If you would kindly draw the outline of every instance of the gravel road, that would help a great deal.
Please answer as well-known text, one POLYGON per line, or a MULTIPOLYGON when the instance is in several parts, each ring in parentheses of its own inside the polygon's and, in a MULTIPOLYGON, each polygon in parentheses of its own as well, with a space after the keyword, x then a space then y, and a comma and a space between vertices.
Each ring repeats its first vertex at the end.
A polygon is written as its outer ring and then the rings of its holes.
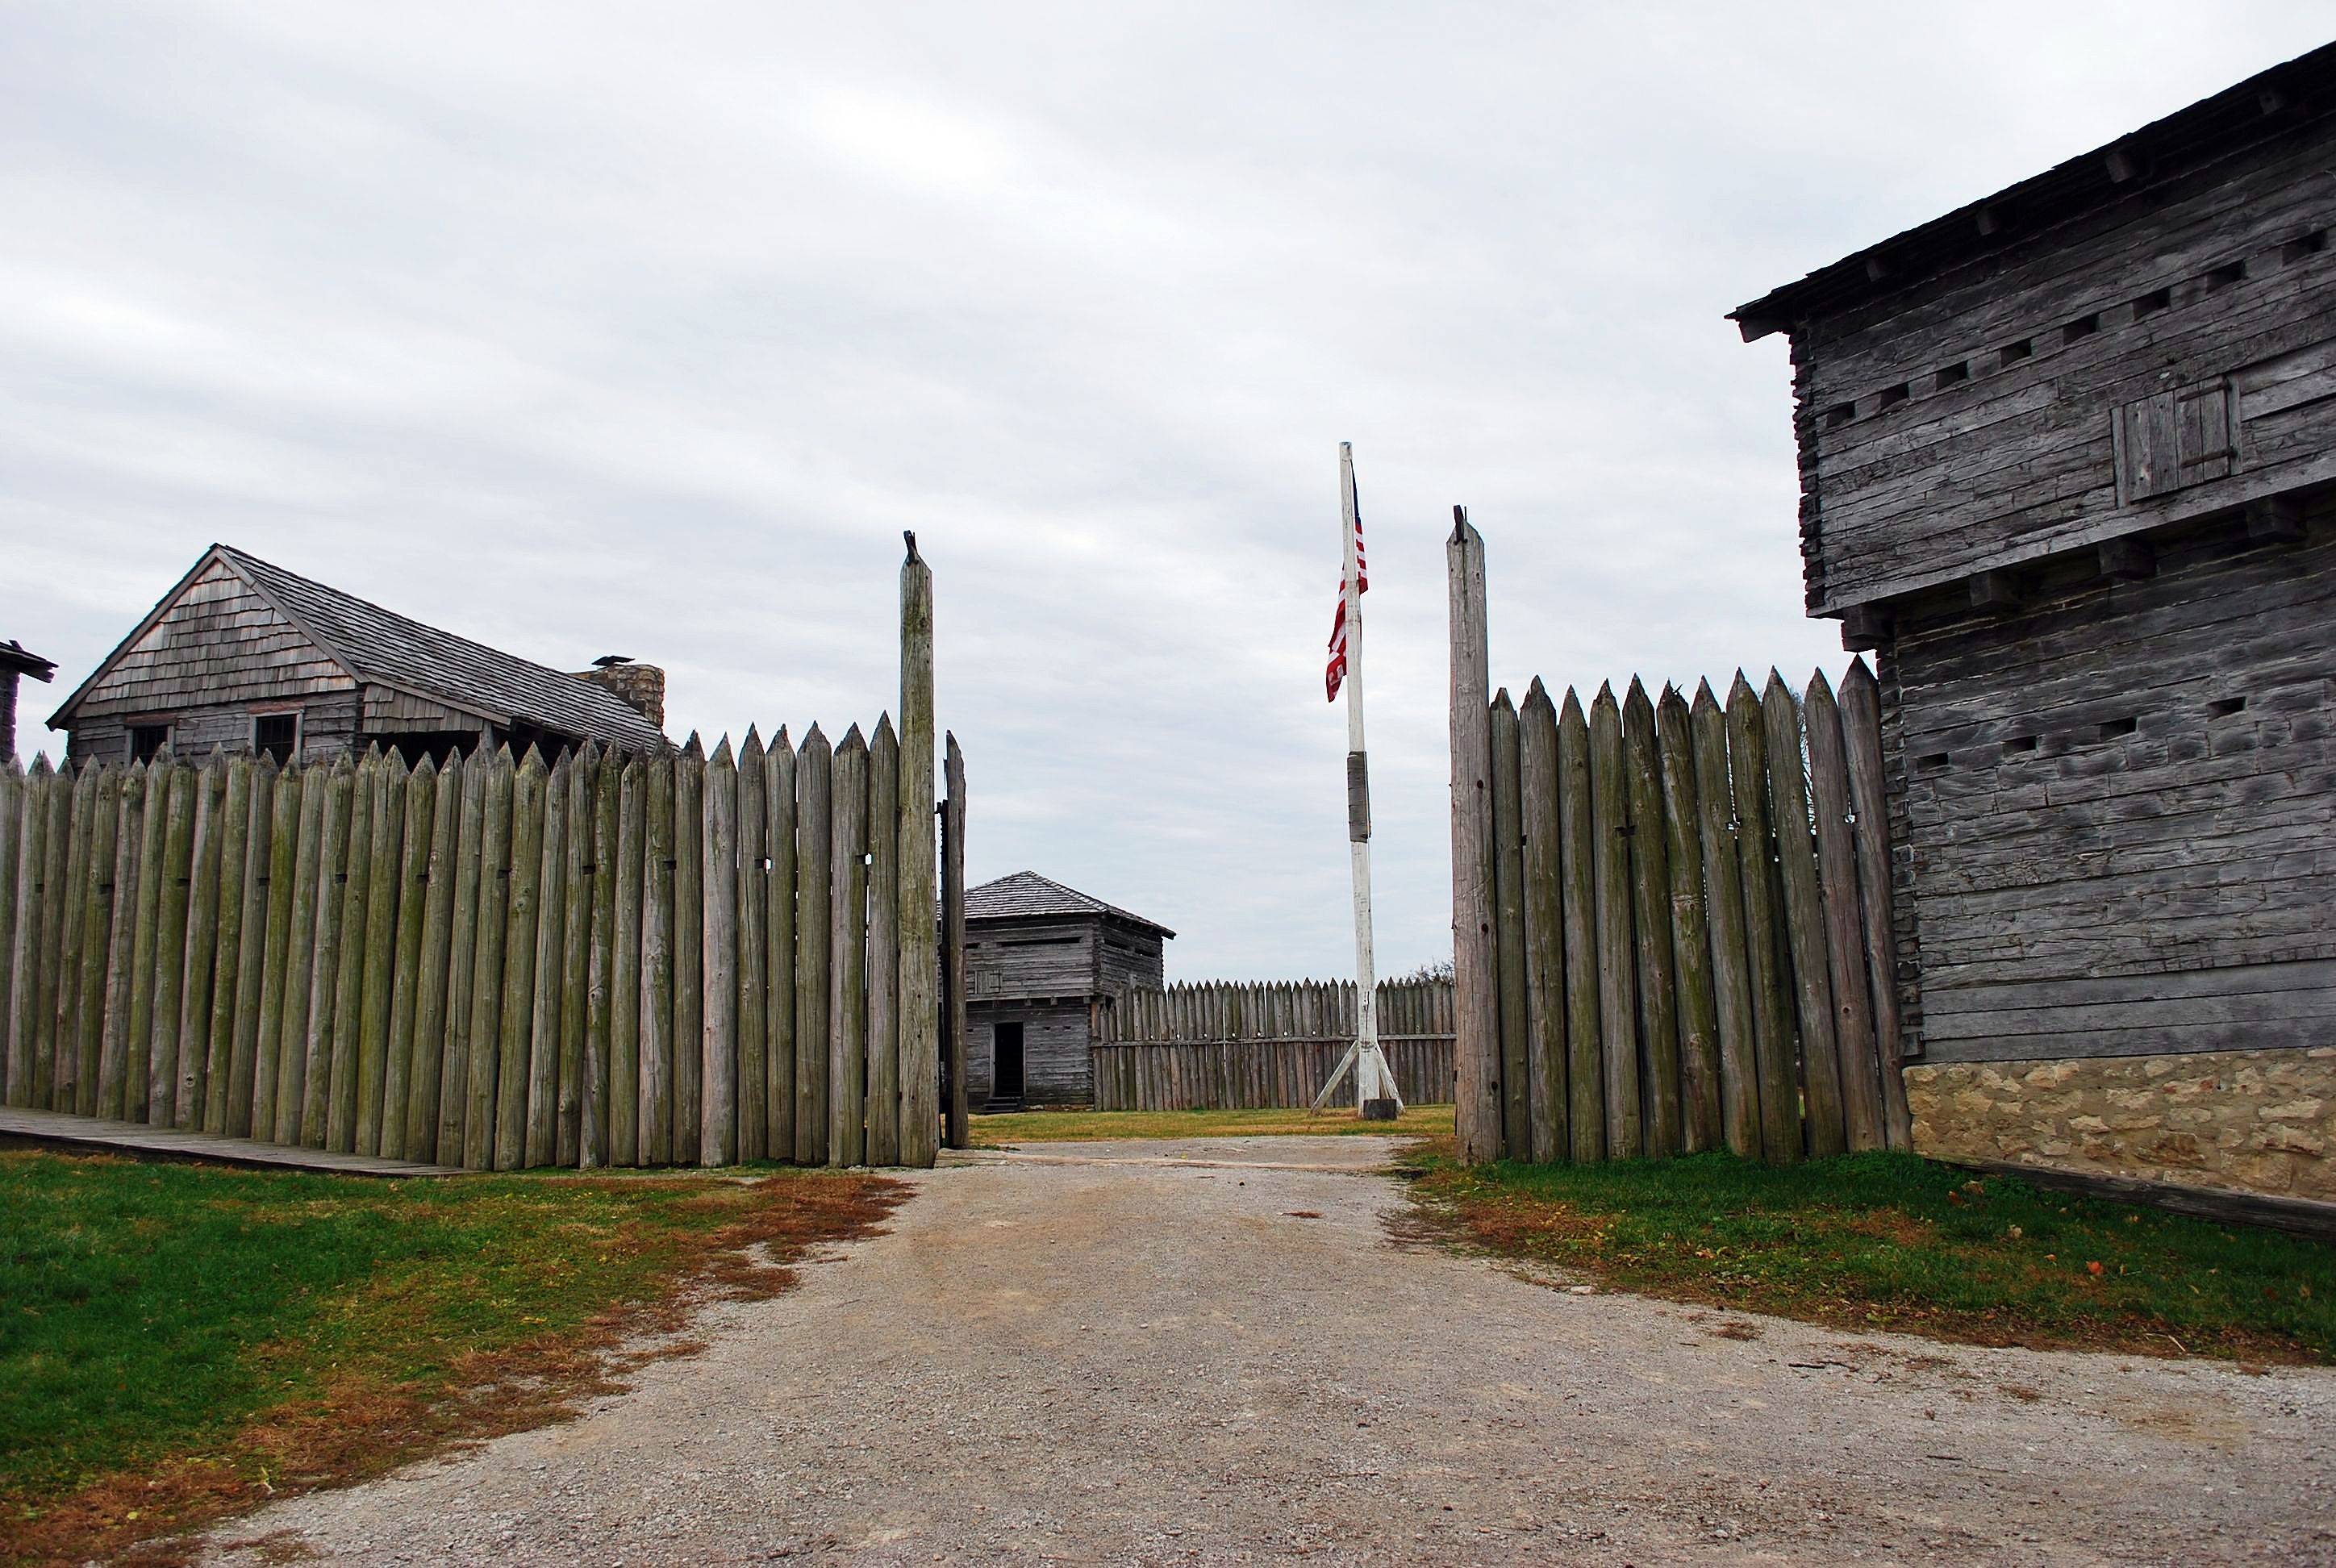
POLYGON ((700 1356, 653 1364, 582 1417, 348 1490, 291 1500, 219 1529, 209 1560, 236 1565, 297 1553, 378 1563, 731 1563, 805 1557, 867 1562, 1241 1563, 1304 1555, 1328 1563, 2056 1563, 2336 1562, 2336 1373, 1964 1348, 1568 1290, 1403 1235, 1406 1203, 1381 1140, 1350 1137, 1038 1145, 921 1174, 888 1234, 841 1249, 783 1298, 710 1310, 700 1356))

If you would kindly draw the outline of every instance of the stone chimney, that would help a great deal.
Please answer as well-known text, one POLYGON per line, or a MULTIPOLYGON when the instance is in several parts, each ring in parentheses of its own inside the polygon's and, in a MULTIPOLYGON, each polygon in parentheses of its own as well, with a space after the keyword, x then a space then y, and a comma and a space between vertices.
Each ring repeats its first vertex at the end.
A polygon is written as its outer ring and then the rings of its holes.
POLYGON ((663 731, 666 678, 663 668, 635 661, 628 657, 612 655, 594 660, 594 667, 579 673, 579 677, 602 687, 644 715, 658 730, 663 731))

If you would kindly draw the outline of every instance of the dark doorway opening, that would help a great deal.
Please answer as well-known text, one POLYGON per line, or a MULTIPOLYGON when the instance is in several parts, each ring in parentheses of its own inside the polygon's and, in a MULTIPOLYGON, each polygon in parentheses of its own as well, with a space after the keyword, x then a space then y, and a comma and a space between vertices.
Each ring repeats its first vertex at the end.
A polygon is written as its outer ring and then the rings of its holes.
POLYGON ((1025 1094, 1024 1026, 1017 1022, 993 1025, 992 1086, 990 1098, 993 1105, 1003 1102, 1021 1103, 1025 1094))

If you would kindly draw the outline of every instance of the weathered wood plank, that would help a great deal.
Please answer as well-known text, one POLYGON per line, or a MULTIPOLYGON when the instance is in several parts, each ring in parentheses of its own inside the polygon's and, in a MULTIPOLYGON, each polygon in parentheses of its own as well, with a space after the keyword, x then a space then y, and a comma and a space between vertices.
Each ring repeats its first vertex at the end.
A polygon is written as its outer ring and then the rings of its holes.
POLYGON ((1637 1038, 1638 1008, 1629 828, 1628 784, 1620 706, 1610 686, 1602 686, 1589 713, 1592 791, 1592 838, 1591 847, 1596 901, 1596 945, 1605 1106, 1606 1157, 1633 1160, 1644 1153, 1642 1074, 1637 1038))
POLYGON ((1501 1157, 1504 1123, 1499 1091, 1498 982, 1494 927, 1494 835, 1491 789, 1490 689, 1486 640, 1485 553, 1483 539, 1455 507, 1454 532, 1447 543, 1451 790, 1455 963, 1456 982, 1455 1117, 1461 1159, 1470 1164, 1501 1157))
MULTIPOLYGON (((327 815, 335 792, 334 770, 322 765, 303 770, 289 925, 284 952, 279 1048, 277 1059, 272 1142, 287 1144, 302 1144, 311 1045, 310 1024, 316 973, 316 940, 320 909, 326 886, 337 888, 324 862, 327 815)), ((339 807, 341 844, 346 845, 347 798, 344 788, 339 807)), ((337 765, 346 774, 346 757, 337 765)))
MULTIPOLYGON (((355 1153, 379 1154, 386 1121, 402 1120, 403 1101, 390 1102, 392 1015, 399 958, 399 914, 410 778, 402 756, 392 752, 376 764, 372 816, 373 820, 362 938, 355 1058, 355 1153)), ((404 1074, 401 1063, 396 1088, 403 1092, 404 1074)))
POLYGON ((702 846, 704 754, 694 733, 674 763, 674 913, 670 960, 672 968, 672 1156, 675 1164, 694 1164, 701 1159, 702 1052, 704 995, 704 877, 702 846))
POLYGON ((1669 916, 1679 1005, 1679 1045, 1683 1151, 1695 1153, 1721 1146, 1724 1140, 1717 1013, 1708 928, 1704 901, 1704 872, 1694 751, 1688 705, 1676 687, 1667 686, 1655 715, 1660 762, 1663 828, 1669 880, 1669 916))
POLYGON ((659 753, 648 762, 644 796, 644 886, 641 921, 641 970, 638 1055, 638 1161, 645 1165, 667 1165, 676 1160, 673 1132, 674 983, 672 952, 675 911, 674 802, 675 756, 659 753))
POLYGON ((739 906, 737 770, 726 735, 719 741, 703 773, 701 824, 703 988, 701 1034, 697 1041, 700 1066, 699 1162, 712 1167, 736 1163, 736 1086, 738 1068, 739 906))
MULTIPOLYGON (((237 1089, 234 1060, 245 925, 256 902, 248 885, 253 842, 265 836, 254 832, 254 767, 250 757, 242 754, 227 759, 215 835, 214 928, 210 938, 215 960, 209 990, 209 1014, 203 1024, 207 1061, 198 1125, 205 1133, 224 1134, 228 1124, 228 1099, 237 1089)), ((240 1088, 248 1106, 248 1079, 240 1088)))
POLYGON ((548 773, 540 752, 531 745, 515 773, 512 788, 508 877, 492 1111, 492 1167, 498 1170, 518 1169, 526 1162, 530 1082, 546 830, 548 773))
MULTIPOLYGON (((625 1099, 632 1098, 632 1085, 615 1076, 613 1048, 618 996, 614 969, 618 962, 620 921, 618 904, 622 849, 622 795, 626 757, 613 751, 604 754, 595 773, 591 795, 591 857, 586 1017, 579 1091, 578 1164, 587 1170, 614 1164, 611 1115, 618 1102, 612 1085, 622 1084, 625 1099)), ((628 952, 628 961, 638 966, 637 952, 628 952)))
POLYGON ((1747 959, 1743 876, 1729 768, 1728 721, 1707 681, 1699 684, 1689 716, 1697 784, 1698 848, 1707 880, 1707 910, 1712 954, 1712 984, 1717 1036, 1716 1072, 1719 1118, 1724 1145, 1738 1156, 1757 1157, 1763 1149, 1754 994, 1747 959))
POLYGON ((1762 1154, 1771 1163, 1796 1163, 1804 1154, 1792 987, 1784 949, 1782 901, 1770 824, 1769 765, 1761 702, 1739 670, 1731 690, 1727 713, 1731 787, 1737 823, 1737 847, 1745 913, 1747 970, 1753 993, 1755 1065, 1762 1121, 1762 1154))
POLYGON ((1802 1095, 1808 1153, 1820 1158, 1841 1153, 1846 1146, 1838 1047, 1835 1023, 1822 901, 1802 755, 1803 733, 1797 700, 1773 668, 1762 701, 1766 734, 1769 796, 1786 914, 1785 925, 1799 1024, 1802 1095))
MULTIPOLYGON (((1543 1164, 1569 1156, 1572 1151, 1566 1052, 1565 959, 1563 945, 1563 873, 1560 829, 1558 734, 1555 707, 1541 680, 1533 679, 1519 717, 1520 797, 1523 836, 1526 990, 1528 998, 1529 1156, 1543 1164)), ((1409 988, 1382 988, 1389 1002, 1382 1027, 1406 1033, 1411 1027, 1409 988)))
POLYGON ((937 745, 934 687, 933 580, 930 567, 918 556, 912 535, 900 575, 900 761, 897 823, 877 822, 871 831, 891 836, 895 842, 900 1103, 899 1159, 910 1167, 930 1167, 937 1159, 941 1115, 939 1102, 941 961, 934 912, 939 901, 934 767, 937 745))
POLYGON ((319 895, 317 952, 301 1142, 308 1146, 353 1153, 357 1096, 358 1040, 364 961, 363 945, 372 865, 371 848, 380 758, 370 754, 348 772, 346 806, 340 804, 338 783, 327 803, 326 847, 319 895), (343 826, 337 844, 334 833, 336 819, 343 826))
POLYGON ((411 1024, 409 1092, 405 1108, 404 1157, 433 1164, 438 1159, 446 1084, 454 1071, 447 1047, 448 1027, 454 1002, 453 950, 457 937, 456 863, 470 769, 459 752, 451 754, 430 790, 426 851, 421 872, 424 882, 418 891, 408 882, 408 897, 415 897, 422 909, 421 956, 411 1024))
POLYGON ((1604 1067, 1601 1037, 1601 999, 1598 969, 1593 794, 1589 726, 1576 694, 1569 687, 1558 721, 1557 742, 1561 885, 1571 1160, 1593 1163, 1606 1158, 1604 1067))
POLYGON ((591 969, 594 898, 595 790, 603 767, 598 746, 589 744, 569 758, 566 833, 563 841, 562 972, 558 984, 559 1043, 556 1074, 556 1136, 552 1163, 567 1169, 580 1164, 591 969))
POLYGON ((796 902, 795 753, 787 730, 782 726, 766 753, 764 844, 770 863, 766 884, 764 1044, 765 1125, 764 1150, 767 1158, 783 1162, 792 1159, 795 1142, 795 1064, 797 1043, 795 1022, 796 902))
MULTIPOLYGON (((964 1148, 969 1144, 969 1106, 967 1079, 968 1065, 967 969, 964 854, 968 803, 964 757, 951 731, 946 740, 947 815, 945 819, 941 950, 945 1014, 942 1023, 950 1090, 946 1136, 950 1148, 964 1148)), ((1125 1091, 1132 1094, 1133 1079, 1128 1079, 1125 1091)))
POLYGON ((525 1057, 520 1159, 526 1167, 540 1168, 552 1164, 557 1154, 561 1008, 560 989, 564 979, 568 892, 567 866, 573 753, 562 754, 549 771, 542 785, 542 829, 539 852, 530 983, 527 995, 528 1024, 520 1047, 525 1057))
POLYGON ((1671 886, 1655 712, 1640 680, 1633 677, 1624 705, 1624 761, 1639 1002, 1642 1113, 1645 1153, 1651 1157, 1670 1157, 1680 1152, 1684 1139, 1678 1021, 1678 1003, 1669 900, 1671 886))
POLYGON ((864 988, 867 1015, 866 1161, 873 1166, 902 1164, 903 1118, 900 919, 900 845, 906 827, 900 809, 901 754, 888 715, 880 718, 869 753, 867 931, 864 988))
POLYGON ((27 824, 25 779, 12 752, 0 757, 0 1105, 12 1104, 21 1089, 19 1062, 11 1030, 14 1010, 19 874, 24 860, 24 839, 27 824))
MULTIPOLYGON (((429 872, 434 851, 433 837, 438 813, 438 771, 434 760, 426 755, 405 778, 396 880, 394 940, 377 1152, 384 1158, 404 1159, 415 1134, 414 1111, 420 1065, 416 1049, 417 1018, 431 901, 429 872)), ((433 1070, 429 1076, 433 1108, 437 1077, 433 1070)))
POLYGON ((1854 662, 1842 687, 1841 714, 1850 782, 1862 913, 1860 934, 1873 983, 1872 1000, 1889 1147, 1912 1149, 1911 1125, 1903 1075, 1904 1043, 1895 981, 1896 963, 1888 812, 1881 738, 1879 690, 1872 672, 1862 658, 1854 662))
POLYGON ((501 852, 490 848, 485 836, 489 776, 495 767, 493 759, 476 751, 462 762, 452 862, 444 1035, 437 1118, 436 1159, 444 1164, 476 1169, 468 1158, 469 1116, 473 1066, 471 1037, 476 1008, 479 940, 483 923, 479 907, 482 896, 497 873, 487 863, 501 852))
POLYGON ((757 729, 751 725, 738 756, 736 873, 736 1157, 744 1163, 764 1160, 767 1151, 767 956, 768 889, 766 756, 757 729))
POLYGON ((97 1115, 116 1119, 145 1119, 145 1068, 142 1026, 151 1025, 152 953, 169 779, 166 772, 152 779, 145 765, 133 765, 121 774, 116 808, 118 818, 112 874, 112 907, 104 959, 103 1017, 98 1057, 97 1115), (150 787, 159 796, 154 811, 145 809, 150 787), (129 1042, 136 1031, 140 1047, 133 1052, 129 1042), (145 842, 150 831, 154 841, 150 853, 145 842))
MULTIPOLYGON (((472 1170, 492 1169, 497 1163, 498 1108, 511 886, 521 862, 517 837, 518 780, 509 747, 500 747, 483 770, 483 797, 476 858, 480 867, 471 974, 465 1093, 462 1121, 462 1166, 472 1170)), ((447 1156, 442 1141, 441 1159, 447 1156)))
POLYGON ((0 1018, 0 1030, 4 1030, 7 1076, 5 1104, 27 1109, 43 1096, 44 1075, 36 1067, 34 1047, 40 979, 41 937, 54 901, 47 896, 45 881, 54 781, 44 753, 23 780, 15 864, 0 893, 10 901, 12 919, 8 946, 0 957, 11 972, 7 1012, 0 1018))
POLYGON ((807 733, 797 755, 796 942, 796 1041, 794 1164, 825 1165, 830 1149, 828 1066, 830 1047, 832 882, 832 750, 816 723, 807 733))
POLYGON ((288 930, 299 802, 297 782, 282 777, 273 759, 263 755, 254 764, 247 862, 244 933, 239 950, 230 1086, 223 1132, 229 1136, 268 1137, 272 1131, 276 1057, 274 1042, 279 1031, 283 949, 288 930))
POLYGON ((1504 1156, 1523 1159, 1531 1155, 1529 990, 1527 977, 1518 717, 1505 687, 1495 695, 1488 713, 1494 858, 1494 873, 1495 1018, 1499 1039, 1499 1096, 1502 1111, 1502 1147, 1504 1156))
POLYGON ((835 749, 832 780, 829 1046, 829 1165, 861 1165, 866 1160, 865 1125, 867 1005, 865 985, 867 924, 868 760, 866 741, 855 724, 835 749))
POLYGON ((1854 1152, 1888 1146, 1864 947, 1846 760, 1839 712, 1829 684, 1820 669, 1811 677, 1803 703, 1825 945, 1828 965, 1845 1145, 1854 1152))
MULTIPOLYGON (((63 844, 52 881, 63 912, 44 940, 43 1022, 43 1057, 50 1063, 49 1096, 44 1108, 79 1113, 80 1059, 77 1025, 92 850, 92 838, 100 830, 112 833, 111 818, 100 825, 96 803, 101 768, 88 764, 71 774, 71 788, 62 798, 66 831, 52 836, 63 844)), ((111 868, 112 846, 110 837, 102 862, 111 868)))
POLYGON ((647 885, 647 796, 652 765, 637 755, 625 762, 618 785, 617 883, 609 997, 609 1059, 608 1093, 608 1164, 631 1168, 644 1163, 645 1060, 642 1048, 650 1001, 650 958, 644 937, 649 915, 644 891, 647 885))
POLYGON ((227 771, 224 753, 215 748, 200 768, 190 773, 192 813, 185 898, 184 941, 179 962, 180 996, 174 1021, 176 1061, 166 1122, 171 1126, 200 1131, 209 1069, 208 1053, 211 993, 215 976, 221 821, 227 771))

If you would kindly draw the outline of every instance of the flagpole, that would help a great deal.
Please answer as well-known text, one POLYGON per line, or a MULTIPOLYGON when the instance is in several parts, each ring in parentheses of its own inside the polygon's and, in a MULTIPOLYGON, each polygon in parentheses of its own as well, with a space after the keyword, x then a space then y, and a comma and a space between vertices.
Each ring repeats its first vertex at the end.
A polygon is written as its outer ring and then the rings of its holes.
POLYGON ((1344 682, 1349 744, 1347 765, 1356 967, 1358 1032, 1353 1055, 1358 1115, 1367 1119, 1391 1119, 1400 1108, 1400 1100, 1379 1045, 1377 1014, 1372 897, 1369 844, 1371 831, 1362 674, 1362 579, 1358 566, 1359 520, 1350 443, 1342 442, 1339 450, 1346 666, 1344 682))

